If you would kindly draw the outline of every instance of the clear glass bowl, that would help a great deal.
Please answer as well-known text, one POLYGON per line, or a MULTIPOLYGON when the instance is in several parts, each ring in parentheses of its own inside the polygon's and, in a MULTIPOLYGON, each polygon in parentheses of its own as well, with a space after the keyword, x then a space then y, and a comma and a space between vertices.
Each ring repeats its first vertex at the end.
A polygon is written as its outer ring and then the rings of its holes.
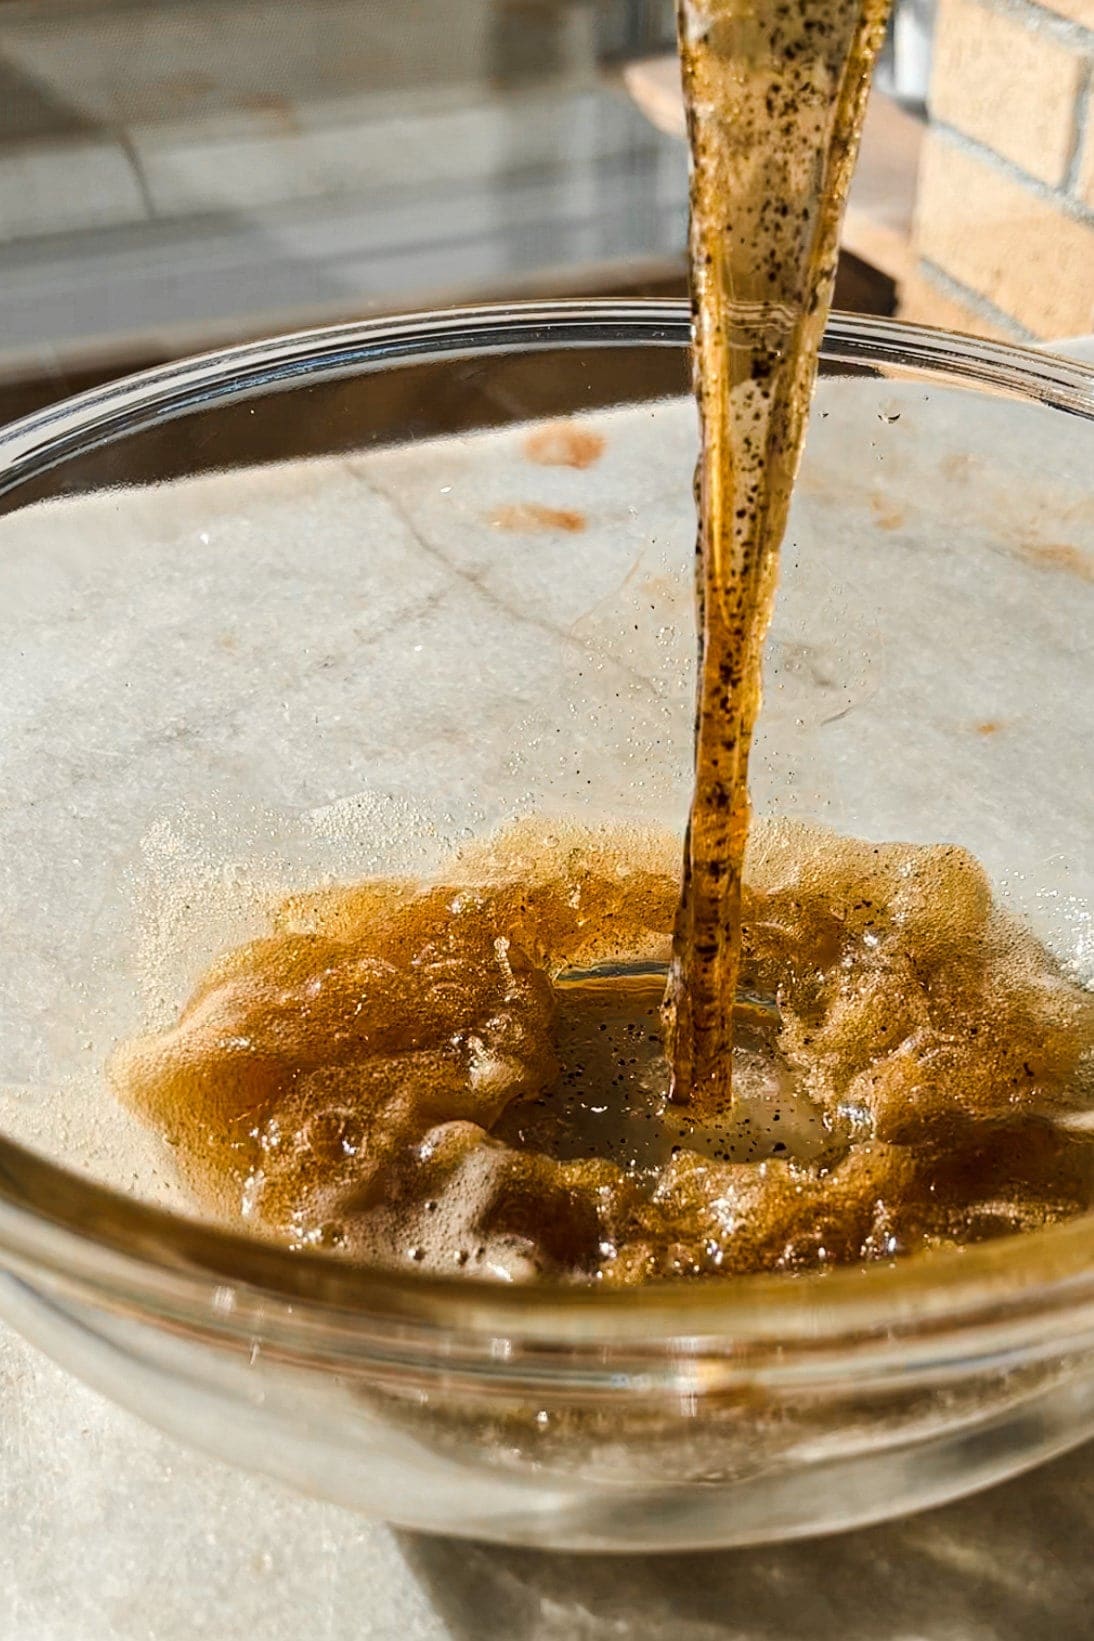
MULTIPOLYGON (((75 1373, 168 1431, 241 1464, 401 1524, 529 1544, 622 1549, 724 1545, 831 1530, 912 1509, 979 1487, 1078 1441, 1094 1429, 1094 1230, 1088 1221, 895 1267, 605 1293, 373 1273, 317 1253, 294 1254, 200 1219, 155 1143, 113 1104, 101 1068, 117 1039, 175 1008, 208 955, 256 929, 271 890, 386 868, 429 868, 453 841, 530 810, 683 824, 690 766, 694 419, 687 393, 688 312, 678 303, 561 303, 373 321, 227 351, 94 391, 11 428, 0 438, 0 1312, 75 1373)), ((767 704, 753 768, 759 810, 811 815, 855 835, 966 843, 986 864, 1000 893, 1090 982, 1089 687, 1094 371, 1044 355, 874 320, 833 316, 767 659, 767 704)))

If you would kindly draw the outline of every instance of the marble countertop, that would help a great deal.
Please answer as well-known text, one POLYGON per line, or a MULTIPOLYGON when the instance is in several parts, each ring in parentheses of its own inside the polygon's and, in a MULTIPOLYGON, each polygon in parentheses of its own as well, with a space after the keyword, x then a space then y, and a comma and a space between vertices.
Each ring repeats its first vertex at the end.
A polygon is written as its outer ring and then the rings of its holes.
POLYGON ((58 1369, 12 1333, 0 1328, 0 1635, 13 1641, 230 1641, 260 1632, 264 1641, 494 1641, 801 1641, 1087 1641, 1094 1605, 1094 1444, 977 1497, 913 1518, 829 1540, 673 1557, 584 1558, 496 1548, 394 1531, 193 1454, 117 1409, 58 1369))
POLYGON ((917 1517, 841 1537, 791 1545, 670 1557, 575 1557, 478 1545, 390 1530, 195 1455, 113 1407, 6 1331, 0 1334, 0 1631, 13 1641, 231 1641, 258 1633, 269 1641, 583 1641, 899 1641, 1088 1641, 1094 1592, 1094 1444, 980 1496, 917 1517))
POLYGON ((576 0, 529 8, 472 0, 406 7, 369 0, 190 0, 184 24, 158 0, 38 0, 0 10, 0 376, 39 372, 51 361, 62 371, 87 358, 125 359, 211 346, 214 340, 357 314, 370 304, 422 306, 472 293, 643 278, 652 270, 678 270, 685 232, 687 185, 684 147, 651 126, 616 79, 612 59, 665 45, 665 22, 651 7, 591 6, 576 0))

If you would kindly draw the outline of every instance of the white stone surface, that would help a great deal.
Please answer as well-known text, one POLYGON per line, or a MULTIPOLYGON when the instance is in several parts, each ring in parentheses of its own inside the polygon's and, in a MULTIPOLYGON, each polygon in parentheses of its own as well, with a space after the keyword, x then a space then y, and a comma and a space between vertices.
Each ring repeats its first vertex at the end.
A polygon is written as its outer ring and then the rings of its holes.
POLYGON ((613 11, 582 2, 514 9, 490 0, 437 0, 392 6, 381 0, 189 0, 183 8, 154 1, 7 0, 0 14, 0 374, 41 370, 41 358, 168 356, 230 337, 358 314, 375 302, 390 309, 520 290, 522 282, 621 283, 678 266, 685 238, 686 157, 682 148, 653 131, 599 60, 613 11))
POLYGON ((0 240, 112 226, 144 219, 148 211, 137 178, 123 149, 109 137, 0 149, 0 240))
MULTIPOLYGON (((3 975, 4 1076, 39 1082, 86 1037, 97 1062, 135 994, 131 972, 93 976, 94 999, 65 972, 66 950, 35 938, 43 895, 110 945, 133 917, 132 890, 167 870, 152 846, 136 879, 137 836, 173 823, 177 787, 214 768, 226 797, 261 799, 270 822, 268 873, 296 864, 367 866, 370 831, 330 820, 369 778, 366 821, 424 784, 422 755, 450 771, 448 824, 478 824, 537 792, 572 808, 587 790, 579 753, 611 745, 601 798, 671 817, 687 792, 691 407, 668 405, 604 416, 605 459, 586 471, 531 467, 514 432, 295 468, 263 470, 69 502, 0 522, 0 619, 23 646, 0 691, 0 780, 25 798, 43 868, 28 863, 22 813, 9 804, 0 832, 4 913, 21 918, 21 972, 3 975), (585 534, 500 532, 490 521, 502 507, 528 502, 587 511, 585 534), (454 630, 475 641, 454 715, 446 663, 454 630), (593 706, 573 719, 566 753, 555 751, 556 716, 581 679, 593 706), (362 653, 387 689, 358 711, 362 653), (437 734, 414 751, 407 727, 424 715, 437 734), (356 599, 349 563, 368 565, 356 599), (62 852, 77 817, 81 850, 62 852), (46 978, 50 1007, 33 1010, 46 978)), ((1094 1593, 1094 1452, 1079 1453, 979 1498, 927 1516, 817 1544, 685 1557, 576 1560, 399 1535, 193 1455, 117 1412, 7 1333, 0 1335, 0 1634, 16 1641, 230 1641, 260 1633, 266 1641, 571 1641, 1087 1641, 1094 1593)), ((967 840, 1063 949, 1081 937, 1076 915, 1060 909, 1061 872, 1079 909, 1089 896, 1076 874, 1089 798, 1073 777, 1085 756, 1081 718, 1057 710, 1088 666, 1092 587, 1058 546, 1089 552, 1089 450, 1079 426, 1039 450, 1036 417, 1016 442, 1010 406, 986 404, 973 424, 961 399, 928 408, 923 391, 883 382, 823 386, 770 649, 769 708, 755 766, 761 801, 823 814, 842 826, 967 840), (1046 732, 1029 717, 1056 704, 1046 732)), ((46 1100, 31 1138, 45 1149, 90 1146, 91 1129, 52 1128, 46 1100)), ((132 1188, 110 1155, 71 1159, 132 1188)), ((216 931, 190 927, 190 955, 216 931)), ((220 841, 228 860, 244 831, 220 841)))
POLYGON ((1088 1641, 1094 1589, 1094 1450, 1090 1447, 976 1498, 906 1521, 814 1543, 690 1556, 589 1558, 502 1549, 391 1531, 192 1454, 108 1404, 5 1331, 0 1334, 0 1631, 7 1641, 219 1641, 555 1641, 1088 1641))

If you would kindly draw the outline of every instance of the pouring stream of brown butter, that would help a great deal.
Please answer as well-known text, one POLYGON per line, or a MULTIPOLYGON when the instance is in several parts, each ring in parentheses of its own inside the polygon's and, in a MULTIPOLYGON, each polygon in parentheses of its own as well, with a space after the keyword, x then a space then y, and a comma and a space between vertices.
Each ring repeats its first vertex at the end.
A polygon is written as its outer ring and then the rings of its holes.
POLYGON ((710 1115, 730 1100, 734 995, 740 954, 742 872, 749 824, 748 757, 761 697, 761 650, 771 614, 778 562, 835 275, 840 223, 857 151, 873 64, 882 40, 890 0, 679 0, 679 29, 692 164, 690 248, 695 380, 702 440, 696 479, 699 664, 693 793, 666 1006, 673 1099, 710 1115))

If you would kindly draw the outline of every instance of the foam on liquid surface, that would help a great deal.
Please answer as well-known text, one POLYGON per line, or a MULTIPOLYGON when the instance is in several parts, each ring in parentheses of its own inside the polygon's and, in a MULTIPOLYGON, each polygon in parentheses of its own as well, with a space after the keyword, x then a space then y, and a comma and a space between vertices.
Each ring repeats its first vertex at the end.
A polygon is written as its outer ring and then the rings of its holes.
POLYGON ((630 1283, 661 1276, 794 1269, 880 1258, 1032 1228, 1086 1210, 1094 1195, 1094 1146, 1068 1119, 1090 1107, 1094 999, 1066 978, 1038 943, 993 903, 983 870, 960 848, 865 844, 789 821, 755 826, 745 872, 741 986, 734 1011, 734 1108, 724 1120, 700 1120, 668 1102, 659 1005, 678 890, 676 839, 661 834, 523 822, 454 856, 434 883, 382 880, 291 896, 274 911, 270 935, 224 956, 203 979, 172 1029, 122 1047, 111 1066, 118 1095, 171 1142, 193 1189, 212 1210, 297 1247, 322 1246, 380 1264, 497 1276, 630 1283))

